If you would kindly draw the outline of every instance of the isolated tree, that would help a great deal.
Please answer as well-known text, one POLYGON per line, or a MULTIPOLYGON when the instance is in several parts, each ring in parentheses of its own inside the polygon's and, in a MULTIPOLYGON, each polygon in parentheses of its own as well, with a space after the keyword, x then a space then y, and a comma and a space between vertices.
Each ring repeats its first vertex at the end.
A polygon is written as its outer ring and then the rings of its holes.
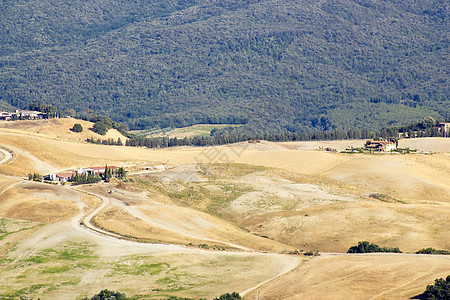
POLYGON ((74 132, 78 133, 83 131, 83 128, 81 124, 77 123, 76 123, 71 130, 74 132))

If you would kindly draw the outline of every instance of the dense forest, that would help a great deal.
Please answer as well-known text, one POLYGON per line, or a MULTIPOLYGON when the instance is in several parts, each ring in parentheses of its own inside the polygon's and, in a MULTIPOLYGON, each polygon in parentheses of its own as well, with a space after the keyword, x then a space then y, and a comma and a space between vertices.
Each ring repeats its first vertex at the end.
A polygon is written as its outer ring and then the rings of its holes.
POLYGON ((450 111, 448 48, 448 0, 383 1, 337 0, 311 1, 299 0, 195 0, 105 1, 8 0, 0 2, 0 108, 23 107, 34 101, 80 112, 90 109, 109 116, 116 122, 125 122, 132 129, 178 127, 201 123, 246 124, 237 130, 254 135, 263 130, 269 134, 359 130, 366 128, 380 130, 384 127, 405 125, 428 116, 438 119, 447 118, 450 111))

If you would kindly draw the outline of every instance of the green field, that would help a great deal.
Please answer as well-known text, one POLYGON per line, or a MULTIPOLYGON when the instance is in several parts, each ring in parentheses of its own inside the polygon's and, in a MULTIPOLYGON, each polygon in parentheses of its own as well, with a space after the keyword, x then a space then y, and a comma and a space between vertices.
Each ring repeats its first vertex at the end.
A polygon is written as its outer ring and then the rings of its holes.
POLYGON ((219 129, 229 127, 238 127, 242 125, 222 124, 200 124, 196 125, 185 127, 173 129, 174 128, 169 128, 154 130, 140 130, 132 131, 130 132, 140 136, 151 137, 160 137, 179 138, 199 136, 210 136, 212 129, 219 129))

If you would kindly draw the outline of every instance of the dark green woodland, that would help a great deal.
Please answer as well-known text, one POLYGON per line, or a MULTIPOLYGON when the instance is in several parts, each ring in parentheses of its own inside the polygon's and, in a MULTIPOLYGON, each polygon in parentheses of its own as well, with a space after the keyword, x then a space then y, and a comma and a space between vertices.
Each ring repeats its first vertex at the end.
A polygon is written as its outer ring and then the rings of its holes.
POLYGON ((238 129, 250 132, 304 132, 359 129, 379 130, 384 127, 405 125, 431 117, 441 121, 449 116, 449 2, 445 0, 327 0, 319 1, 289 0, 171 0, 100 1, 96 0, 2 0, 0 6, 0 108, 23 108, 34 101, 64 109, 74 109, 81 115, 86 108, 111 117, 112 121, 125 123, 132 129, 178 127, 201 123, 246 124, 238 129))

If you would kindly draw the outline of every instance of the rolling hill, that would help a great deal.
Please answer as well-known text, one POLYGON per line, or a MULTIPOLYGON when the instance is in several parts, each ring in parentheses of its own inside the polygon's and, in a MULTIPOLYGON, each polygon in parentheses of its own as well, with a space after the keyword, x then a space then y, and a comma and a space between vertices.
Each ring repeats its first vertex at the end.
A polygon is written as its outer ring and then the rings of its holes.
POLYGON ((299 131, 364 128, 378 129, 384 126, 410 123, 428 116, 436 118, 447 117, 450 110, 448 50, 448 2, 443 0, 412 1, 354 0, 288 1, 274 0, 135 1, 111 0, 105 1, 7 0, 0 5, 0 101, 20 108, 36 101, 64 108, 73 108, 80 113, 87 108, 109 115, 116 121, 129 123, 131 129, 178 127, 203 123, 247 124, 238 130, 264 129, 268 131, 299 131))

